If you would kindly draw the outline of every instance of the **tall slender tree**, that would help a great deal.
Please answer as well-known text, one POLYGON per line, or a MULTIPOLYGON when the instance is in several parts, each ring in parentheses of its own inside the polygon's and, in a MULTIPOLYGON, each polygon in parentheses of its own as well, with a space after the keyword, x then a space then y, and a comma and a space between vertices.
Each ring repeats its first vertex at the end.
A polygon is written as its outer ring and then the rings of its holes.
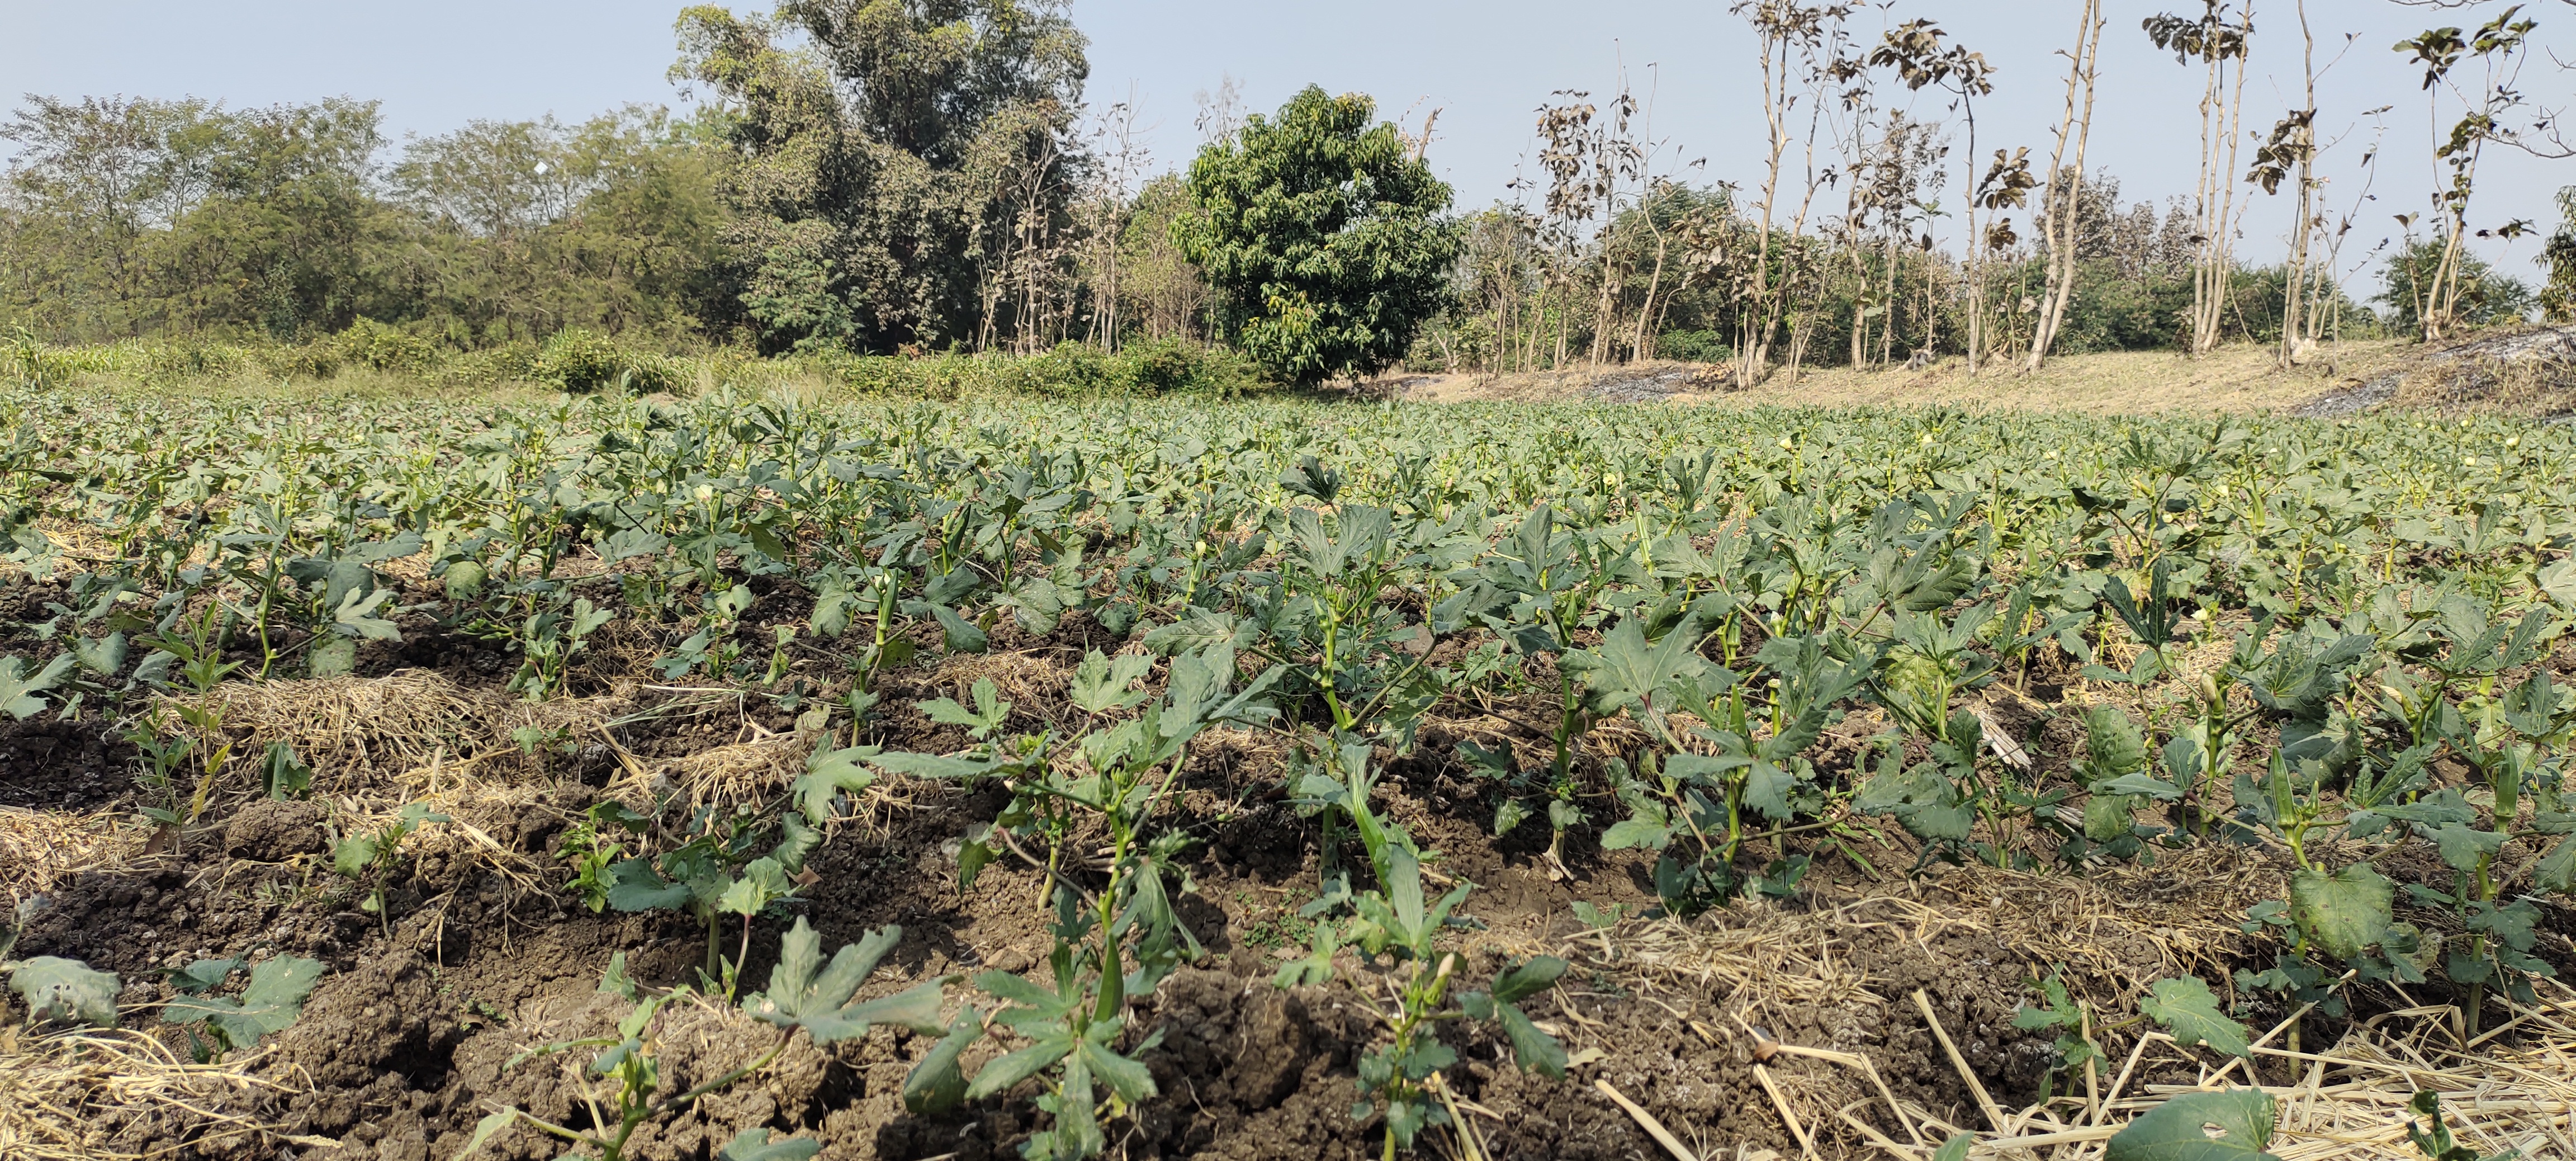
MULTIPOLYGON (((1999 191, 2011 187, 2011 167, 2000 150, 1993 165, 1982 179, 1976 169, 1978 157, 1976 98, 1993 94, 1993 68, 1981 54, 1946 40, 1947 33, 1931 20, 1919 19, 1888 31, 1870 58, 1871 66, 1894 69, 1908 89, 1938 88, 1951 93, 1967 127, 1967 179, 1965 193, 1965 280, 1967 284, 1966 361, 1971 375, 1980 368, 1984 342, 1985 291, 1983 261, 1989 237, 1980 228, 1980 210, 1993 208, 2010 196, 1999 191)), ((2022 182, 2027 183, 2026 166, 2022 167, 2022 182)))
POLYGON ((2155 46, 2173 52, 2180 63, 2200 62, 2205 70, 2201 115, 2199 174, 2194 193, 2194 299, 2190 317, 2189 353, 2195 357, 2207 354, 2219 342, 2233 270, 2232 240, 2235 228, 2236 183, 2243 95, 2253 33, 2254 0, 2233 11, 2223 0, 2204 0, 2204 11, 2197 19, 2164 13, 2145 19, 2142 26, 2155 46))
POLYGON ((2035 373, 2042 367, 2073 297, 2080 215, 2088 145, 2099 70, 2099 51, 2104 25, 2101 0, 2083 0, 2075 46, 2067 55, 2069 62, 2066 101, 2049 170, 2049 184, 2043 200, 2046 217, 2047 282, 2038 312, 2025 371, 2035 373))

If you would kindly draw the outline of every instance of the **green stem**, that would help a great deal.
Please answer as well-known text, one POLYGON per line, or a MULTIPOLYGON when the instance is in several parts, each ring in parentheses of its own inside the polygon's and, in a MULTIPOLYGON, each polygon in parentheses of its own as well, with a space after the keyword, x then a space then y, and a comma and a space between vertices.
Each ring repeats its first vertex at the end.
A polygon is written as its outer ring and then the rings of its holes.
POLYGON ((706 957, 705 976, 711 982, 720 978, 719 973, 722 963, 720 922, 718 914, 712 912, 707 920, 706 957))

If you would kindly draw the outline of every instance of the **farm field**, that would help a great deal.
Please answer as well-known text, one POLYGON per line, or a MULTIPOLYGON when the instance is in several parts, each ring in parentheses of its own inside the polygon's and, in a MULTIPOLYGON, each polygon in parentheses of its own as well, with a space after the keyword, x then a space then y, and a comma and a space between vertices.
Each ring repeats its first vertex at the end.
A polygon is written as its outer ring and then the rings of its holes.
POLYGON ((0 1156, 34 1158, 1148 1158, 2255 1157, 2394 1157, 2443 1116, 2473 1154, 2569 1155, 2576 819, 2561 782, 2576 723, 2576 426, 2383 412, 2344 420, 1848 409, 1170 399, 898 401, 785 391, 651 397, 176 394, 55 388, 0 392, 0 845, 14 1018, 0 1029, 0 1156))

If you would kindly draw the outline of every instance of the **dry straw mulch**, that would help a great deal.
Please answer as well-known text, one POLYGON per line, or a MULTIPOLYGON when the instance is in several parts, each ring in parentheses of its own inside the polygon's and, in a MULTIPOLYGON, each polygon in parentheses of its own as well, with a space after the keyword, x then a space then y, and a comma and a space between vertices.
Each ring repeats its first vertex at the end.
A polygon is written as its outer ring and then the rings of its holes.
MULTIPOLYGON (((2204 1068, 2196 1085, 2130 1084, 2139 1058, 2151 1050, 2181 1051, 2162 1033, 2146 1036, 2099 1096, 2063 1098, 2004 1116, 1990 1133, 1979 1125, 1973 1157, 2045 1156, 2055 1161, 2091 1161, 2104 1155, 2109 1138, 2136 1117, 2180 1095, 2257 1087, 2274 1098, 2279 1118, 2267 1151, 2285 1161, 2369 1161, 2420 1156, 2407 1131, 2432 1127, 2409 1107, 2416 1093, 2428 1090, 2442 1094, 2440 1109, 2457 1142, 2483 1157, 2515 1151, 2524 1159, 2576 1157, 2576 989, 2544 980, 2550 991, 2487 1037, 2460 1043, 2454 1008, 2428 1007, 2389 1013, 2357 1027, 2338 1044, 2318 1053, 2275 1047, 2287 1021, 2258 1041, 2253 1052, 2265 1074, 2290 1083, 2252 1085, 2240 1060, 2204 1068)), ((1914 1161, 1926 1152, 1888 1142, 1877 1146, 1884 1156, 1914 1161)))
MULTIPOLYGON (((1754 904, 1699 923, 1632 920, 1572 937, 1560 947, 1569 958, 1637 980, 1645 993, 1714 995, 1734 1015, 1729 1028, 1692 1027, 1712 1044, 1739 1037, 1755 1046, 1757 1079, 1775 1114, 1810 1156, 1836 1156, 1836 1141, 1862 1143, 1850 1156, 1920 1161, 1956 1132, 1977 1138, 1971 1156, 2096 1161, 2121 1127, 2179 1094, 2259 1086, 2274 1097, 2281 1116, 2268 1151, 2286 1161, 2358 1161, 2416 1156, 2406 1134, 2415 1092, 2435 1089, 2457 1140, 2484 1156, 2519 1148, 2522 1158, 2576 1157, 2576 988, 2545 979, 2539 1002, 2474 1038, 2462 1036, 2455 1008, 2437 1004, 2385 1013, 2354 1027, 2340 1043, 2316 1052, 2286 1047, 2290 1021, 2259 1032, 2253 1066, 2149 1032, 2083 1080, 2079 1093, 2015 1111, 1999 1105, 1961 1062, 1949 1031, 1921 995, 1890 992, 1852 953, 1855 939, 1932 942, 1961 934, 1978 936, 2033 965, 2064 965, 2069 984, 2100 993, 2095 1010, 2124 1011, 2153 978, 2191 973, 2223 978, 2222 958, 2245 942, 2236 920, 2251 903, 2280 895, 2280 872, 2258 860, 2216 851, 2190 853, 2154 868, 2122 868, 2080 880, 1967 867, 1924 882, 1917 895, 1890 891, 1812 912, 1754 904), (1771 1042, 1760 1028, 1783 1008, 1856 1007, 1928 1024, 1979 1105, 1962 1125, 1892 1093, 1866 1057, 1825 1047, 1771 1042), (2140 1076, 2198 1065, 2197 1084, 2144 1084, 2140 1076), (1798 1058, 1833 1065, 1829 1073, 1782 1067, 1798 1058)), ((1680 1161, 1705 1161, 1690 1145, 1696 1126, 1660 1124, 1651 1112, 1605 1090, 1680 1161)))
POLYGON ((346 677, 225 684, 217 693, 227 731, 247 731, 236 751, 255 755, 274 742, 286 742, 315 772, 317 793, 397 785, 408 775, 436 766, 453 778, 474 767, 516 764, 524 757, 512 734, 529 726, 562 738, 593 738, 626 702, 618 698, 577 698, 531 703, 496 689, 469 688, 433 671, 408 670, 377 678, 346 677))
POLYGON ((35 1033, 13 1025, 0 1028, 0 1156, 15 1161, 129 1161, 170 1156, 183 1149, 251 1139, 265 1145, 333 1145, 337 1142, 281 1136, 270 1125, 223 1109, 255 1102, 237 1099, 249 1089, 284 1091, 276 1081, 259 1077, 262 1054, 248 1053, 218 1064, 192 1064, 164 1042, 135 1031, 93 1030, 35 1033))
POLYGON ((142 850, 149 837, 149 829, 135 824, 130 812, 119 810, 73 813, 0 806, 0 902, 13 906, 27 897, 53 890, 64 880, 84 871, 115 868, 142 850))

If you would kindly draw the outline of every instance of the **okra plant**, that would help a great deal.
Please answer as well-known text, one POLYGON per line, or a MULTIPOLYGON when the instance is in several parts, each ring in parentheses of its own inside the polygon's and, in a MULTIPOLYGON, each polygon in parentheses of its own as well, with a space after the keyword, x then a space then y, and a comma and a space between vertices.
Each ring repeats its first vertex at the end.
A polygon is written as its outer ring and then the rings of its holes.
POLYGON ((774 826, 764 813, 747 807, 728 810, 708 805, 694 811, 680 841, 653 857, 633 857, 609 864, 603 873, 605 905, 623 913, 663 910, 687 913, 705 926, 705 954, 700 985, 710 995, 733 996, 755 919, 796 897, 799 886, 791 877, 804 868, 804 858, 818 839, 796 815, 780 815, 774 826), (724 955, 724 938, 729 921, 739 931, 737 954, 724 955))
POLYGON ((1562 1077, 1568 1061, 1561 1044, 1520 1010, 1519 1003, 1552 987, 1569 966, 1556 957, 1538 956, 1498 973, 1488 991, 1457 991, 1458 955, 1439 946, 1473 887, 1461 882, 1433 901, 1425 889, 1420 850, 1405 829, 1381 820, 1369 802, 1375 788, 1369 771, 1370 745, 1346 740, 1333 754, 1340 777, 1309 772, 1299 793, 1346 815, 1368 856, 1375 884, 1355 891, 1345 879, 1304 911, 1316 917, 1347 908, 1349 916, 1332 935, 1320 924, 1314 963, 1328 972, 1335 943, 1354 946, 1371 957, 1389 955, 1397 966, 1390 1004, 1378 1013, 1390 1032, 1388 1040, 1372 1047, 1359 1063, 1359 1079, 1372 1095, 1352 1108, 1354 1120, 1384 1117, 1384 1158, 1411 1147, 1422 1131, 1449 1123, 1434 1094, 1440 1073, 1458 1062, 1456 1052, 1436 1036, 1441 1023, 1463 1020, 1492 1021, 1501 1028, 1522 1068, 1562 1077))
MULTIPOLYGON (((934 978, 896 995, 873 1001, 852 1002, 852 997, 902 936, 898 926, 865 933, 859 944, 844 946, 825 964, 818 937, 801 917, 784 938, 767 990, 744 998, 743 1011, 780 1029, 775 1042, 757 1057, 681 1092, 666 1093, 659 1058, 659 1030, 671 1008, 706 1002, 685 985, 662 991, 643 987, 626 974, 624 953, 615 954, 597 990, 633 1004, 610 1036, 546 1043, 521 1052, 504 1064, 505 1073, 531 1062, 596 1048, 579 1077, 584 1101, 598 1115, 587 1125, 557 1125, 512 1105, 483 1116, 458 1158, 472 1157, 502 1135, 522 1126, 564 1142, 576 1151, 566 1156, 624 1161, 636 1131, 767 1069, 801 1029, 817 1047, 857 1038, 878 1026, 898 1026, 933 1035, 946 1031, 939 1017, 944 979, 934 978)), ((738 1161, 811 1156, 818 1150, 770 1142, 765 1130, 737 1135, 720 1156, 738 1161)), ((953 1071, 953 1054, 943 1065, 953 1071)))
POLYGON ((378 916, 382 930, 390 936, 388 890, 403 861, 402 843, 425 825, 451 822, 451 817, 419 801, 404 804, 393 817, 369 827, 353 827, 337 836, 330 846, 331 868, 364 893, 359 902, 360 910, 378 916))

